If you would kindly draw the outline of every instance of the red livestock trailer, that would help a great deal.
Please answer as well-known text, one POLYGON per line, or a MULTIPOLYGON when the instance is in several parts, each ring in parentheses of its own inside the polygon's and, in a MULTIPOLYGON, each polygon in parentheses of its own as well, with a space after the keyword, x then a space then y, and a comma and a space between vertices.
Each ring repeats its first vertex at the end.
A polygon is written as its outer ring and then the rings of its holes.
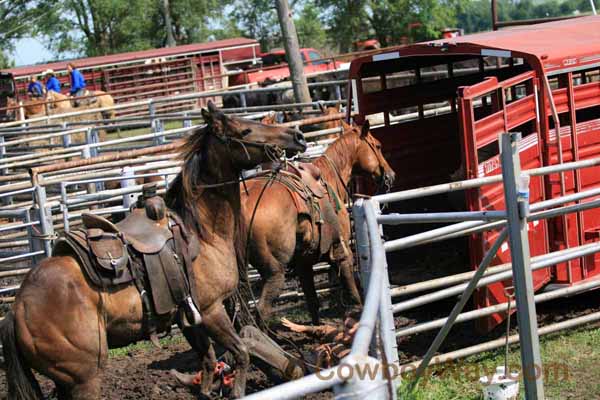
MULTIPOLYGON (((600 15, 575 19, 483 33, 401 47, 354 60, 350 68, 349 97, 354 100, 355 120, 360 123, 368 117, 383 122, 373 132, 382 141, 398 177, 395 191, 446 182, 451 179, 467 179, 499 174, 498 135, 506 131, 522 132, 523 139, 519 149, 523 170, 600 156, 600 15)), ((596 241, 600 235, 600 210, 594 209, 546 221, 529 223, 529 236, 532 256, 596 241)), ((531 178, 531 201, 535 202, 600 186, 600 167, 531 178)), ((600 255, 595 255, 533 272, 535 289, 539 290, 549 285, 569 285, 600 277, 600 255)), ((462 201, 462 210, 496 210, 505 208, 502 187, 498 184, 467 191, 462 201)), ((471 268, 476 268, 486 250, 495 241, 496 231, 469 237, 468 248, 471 268)), ((503 290, 510 282, 490 284, 476 295, 476 307, 483 307, 507 301, 503 290)), ((505 317, 498 314, 486 320, 481 328, 490 330, 505 317)), ((510 261, 508 246, 504 244, 495 263, 510 261)), ((440 210, 448 210, 450 202, 438 205, 440 210)))

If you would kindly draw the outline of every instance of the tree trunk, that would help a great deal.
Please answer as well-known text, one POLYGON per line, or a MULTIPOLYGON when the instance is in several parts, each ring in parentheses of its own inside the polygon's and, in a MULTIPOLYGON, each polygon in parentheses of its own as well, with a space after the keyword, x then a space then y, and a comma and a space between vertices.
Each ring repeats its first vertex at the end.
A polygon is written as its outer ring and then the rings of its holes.
POLYGON ((169 0, 162 0, 163 9, 165 22, 166 38, 166 47, 175 47, 176 43, 173 33, 171 15, 169 0))
POLYGON ((304 74, 304 66, 302 61, 299 47, 297 34, 294 23, 291 17, 291 12, 289 7, 288 0, 276 0, 277 11, 281 28, 284 45, 286 52, 292 85, 296 102, 303 103, 311 102, 311 98, 309 92, 306 78, 304 74))

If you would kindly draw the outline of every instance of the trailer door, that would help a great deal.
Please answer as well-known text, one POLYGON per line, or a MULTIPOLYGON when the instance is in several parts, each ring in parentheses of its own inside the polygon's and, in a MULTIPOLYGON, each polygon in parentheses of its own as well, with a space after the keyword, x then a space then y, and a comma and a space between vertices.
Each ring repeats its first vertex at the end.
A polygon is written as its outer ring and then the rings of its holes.
MULTIPOLYGON (((463 162, 465 176, 469 179, 479 177, 501 174, 501 170, 498 147, 498 135, 504 132, 522 132, 523 138, 519 148, 522 170, 543 166, 539 137, 539 112, 537 107, 539 84, 534 72, 530 71, 499 82, 496 77, 487 78, 478 84, 458 89, 458 106, 460 130, 462 134, 463 162)), ((467 208, 472 211, 505 209, 503 188, 501 183, 467 191, 467 208)), ((498 235, 498 229, 472 235, 469 242, 471 267, 476 270, 485 252, 493 243, 498 235)), ((477 292, 475 300, 478 309, 507 301, 505 289, 513 284, 510 280, 489 285, 477 292)), ((529 240, 532 257, 548 252, 548 229, 545 221, 537 221, 529 224, 529 240)), ((530 187, 530 199, 532 203, 544 200, 543 180, 539 177, 532 177, 530 187)), ((533 272, 535 290, 539 289, 551 279, 548 268, 533 272)), ((488 331, 504 320, 506 314, 496 314, 489 318, 481 320, 480 330, 488 331)), ((500 264, 510 262, 510 251, 507 241, 501 248, 493 264, 500 264)))

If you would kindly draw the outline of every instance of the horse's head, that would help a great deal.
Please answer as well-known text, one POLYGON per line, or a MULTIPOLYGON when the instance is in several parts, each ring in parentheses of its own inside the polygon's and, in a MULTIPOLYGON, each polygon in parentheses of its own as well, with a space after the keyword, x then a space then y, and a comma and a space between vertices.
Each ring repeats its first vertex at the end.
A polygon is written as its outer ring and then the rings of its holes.
POLYGON ((382 147, 381 142, 372 135, 370 131, 370 125, 368 120, 361 126, 353 125, 349 125, 343 122, 345 135, 351 132, 357 135, 360 139, 357 152, 358 158, 355 167, 359 172, 369 175, 380 184, 385 186, 389 190, 392 186, 395 179, 395 173, 388 163, 382 153, 382 147))
POLYGON ((251 168, 261 163, 271 161, 274 156, 280 155, 283 151, 294 154, 306 150, 307 144, 303 135, 300 131, 286 127, 264 124, 245 119, 227 116, 210 101, 207 108, 201 111, 208 128, 208 132, 212 134, 227 145, 227 149, 234 164, 240 168, 251 168))

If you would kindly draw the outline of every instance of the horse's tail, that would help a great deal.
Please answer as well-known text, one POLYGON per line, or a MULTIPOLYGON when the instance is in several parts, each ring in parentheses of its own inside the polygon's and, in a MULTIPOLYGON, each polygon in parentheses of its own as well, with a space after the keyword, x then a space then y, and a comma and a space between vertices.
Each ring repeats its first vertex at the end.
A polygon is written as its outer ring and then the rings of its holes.
POLYGON ((8 398, 12 400, 37 400, 44 399, 40 387, 31 370, 26 364, 22 355, 17 346, 15 332, 14 312, 10 311, 0 325, 0 341, 2 342, 8 386, 8 398))

